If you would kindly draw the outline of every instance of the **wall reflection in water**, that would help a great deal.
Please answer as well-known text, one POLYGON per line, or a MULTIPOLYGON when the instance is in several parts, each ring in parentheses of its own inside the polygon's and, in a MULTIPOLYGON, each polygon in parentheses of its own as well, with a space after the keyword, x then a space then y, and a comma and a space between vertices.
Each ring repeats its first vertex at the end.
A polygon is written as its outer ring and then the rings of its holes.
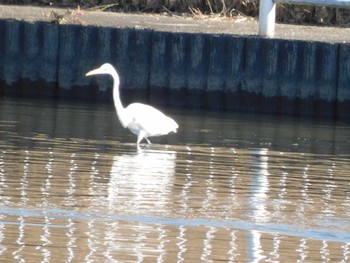
MULTIPOLYGON (((157 143, 137 152, 134 144, 122 143, 105 134, 93 136, 93 129, 79 137, 73 126, 63 127, 62 120, 68 118, 72 124, 72 112, 68 109, 65 118, 60 108, 60 129, 51 122, 49 131, 27 132, 33 128, 17 127, 21 122, 0 120, 0 227, 0 261, 5 262, 221 262, 348 262, 350 258, 350 201, 348 172, 350 168, 349 155, 285 151, 273 149, 255 143, 247 148, 242 141, 228 145, 179 144, 170 146, 157 143)), ((185 130, 187 126, 185 118, 191 119, 188 125, 193 134, 178 135, 191 140, 200 133, 207 142, 216 132, 227 139, 228 134, 222 135, 222 125, 199 122, 200 129, 195 128, 193 116, 184 116, 181 122, 185 130)), ((85 123, 90 112, 85 108, 81 110, 74 108, 76 119, 85 123)), ((102 123, 99 128, 104 127, 104 113, 101 109, 96 120, 102 123)), ((26 109, 21 111, 26 117, 25 123, 31 125, 26 109)), ((255 124, 249 122, 247 133, 255 124)), ((78 131, 85 132, 80 123, 78 131)), ((45 117, 45 121, 51 120, 51 115, 45 117)))

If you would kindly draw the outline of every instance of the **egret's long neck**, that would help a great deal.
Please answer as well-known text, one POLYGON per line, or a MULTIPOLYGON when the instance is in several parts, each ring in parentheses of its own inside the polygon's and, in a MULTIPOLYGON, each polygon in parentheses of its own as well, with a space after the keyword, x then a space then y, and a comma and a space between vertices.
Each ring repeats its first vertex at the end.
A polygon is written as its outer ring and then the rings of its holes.
POLYGON ((119 77, 117 72, 114 72, 110 75, 112 75, 114 83, 113 84, 113 97, 114 103, 118 117, 120 121, 124 128, 126 128, 127 127, 129 123, 129 119, 121 102, 120 97, 119 89, 120 81, 119 77))
POLYGON ((122 104, 120 99, 119 88, 120 82, 118 74, 115 72, 114 71, 112 75, 114 83, 113 84, 113 96, 114 102, 117 112, 124 109, 123 105, 122 104))

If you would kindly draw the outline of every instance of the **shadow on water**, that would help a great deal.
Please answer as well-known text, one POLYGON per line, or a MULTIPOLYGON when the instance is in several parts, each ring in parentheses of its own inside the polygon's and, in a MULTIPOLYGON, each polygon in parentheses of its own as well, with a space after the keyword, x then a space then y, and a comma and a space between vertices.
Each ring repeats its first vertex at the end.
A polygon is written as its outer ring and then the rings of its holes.
POLYGON ((17 101, 3 99, 0 108, 0 261, 7 262, 15 261, 52 262, 56 261, 75 262, 170 262, 226 261, 231 262, 312 262, 323 261, 348 262, 350 255, 350 197, 348 172, 350 168, 350 126, 345 123, 336 123, 320 120, 229 114, 169 111, 180 124, 180 133, 153 139, 150 147, 136 150, 136 138, 120 126, 111 105, 78 105, 32 101, 17 101))

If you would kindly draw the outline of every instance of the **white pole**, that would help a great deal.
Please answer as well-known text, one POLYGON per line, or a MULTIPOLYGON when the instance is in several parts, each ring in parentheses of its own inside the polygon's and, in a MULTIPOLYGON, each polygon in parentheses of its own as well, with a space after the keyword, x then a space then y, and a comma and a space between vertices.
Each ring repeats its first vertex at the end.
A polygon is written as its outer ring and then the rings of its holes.
POLYGON ((276 3, 272 0, 260 0, 259 15, 259 34, 260 36, 273 37, 274 35, 275 23, 276 3))

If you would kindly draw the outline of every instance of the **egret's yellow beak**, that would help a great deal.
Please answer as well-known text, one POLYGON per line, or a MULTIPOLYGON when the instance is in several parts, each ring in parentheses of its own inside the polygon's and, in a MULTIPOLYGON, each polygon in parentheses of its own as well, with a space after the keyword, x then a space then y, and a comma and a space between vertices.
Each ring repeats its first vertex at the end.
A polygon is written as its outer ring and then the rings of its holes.
POLYGON ((95 71, 97 70, 92 70, 88 72, 87 72, 85 76, 90 76, 96 74, 95 71))

